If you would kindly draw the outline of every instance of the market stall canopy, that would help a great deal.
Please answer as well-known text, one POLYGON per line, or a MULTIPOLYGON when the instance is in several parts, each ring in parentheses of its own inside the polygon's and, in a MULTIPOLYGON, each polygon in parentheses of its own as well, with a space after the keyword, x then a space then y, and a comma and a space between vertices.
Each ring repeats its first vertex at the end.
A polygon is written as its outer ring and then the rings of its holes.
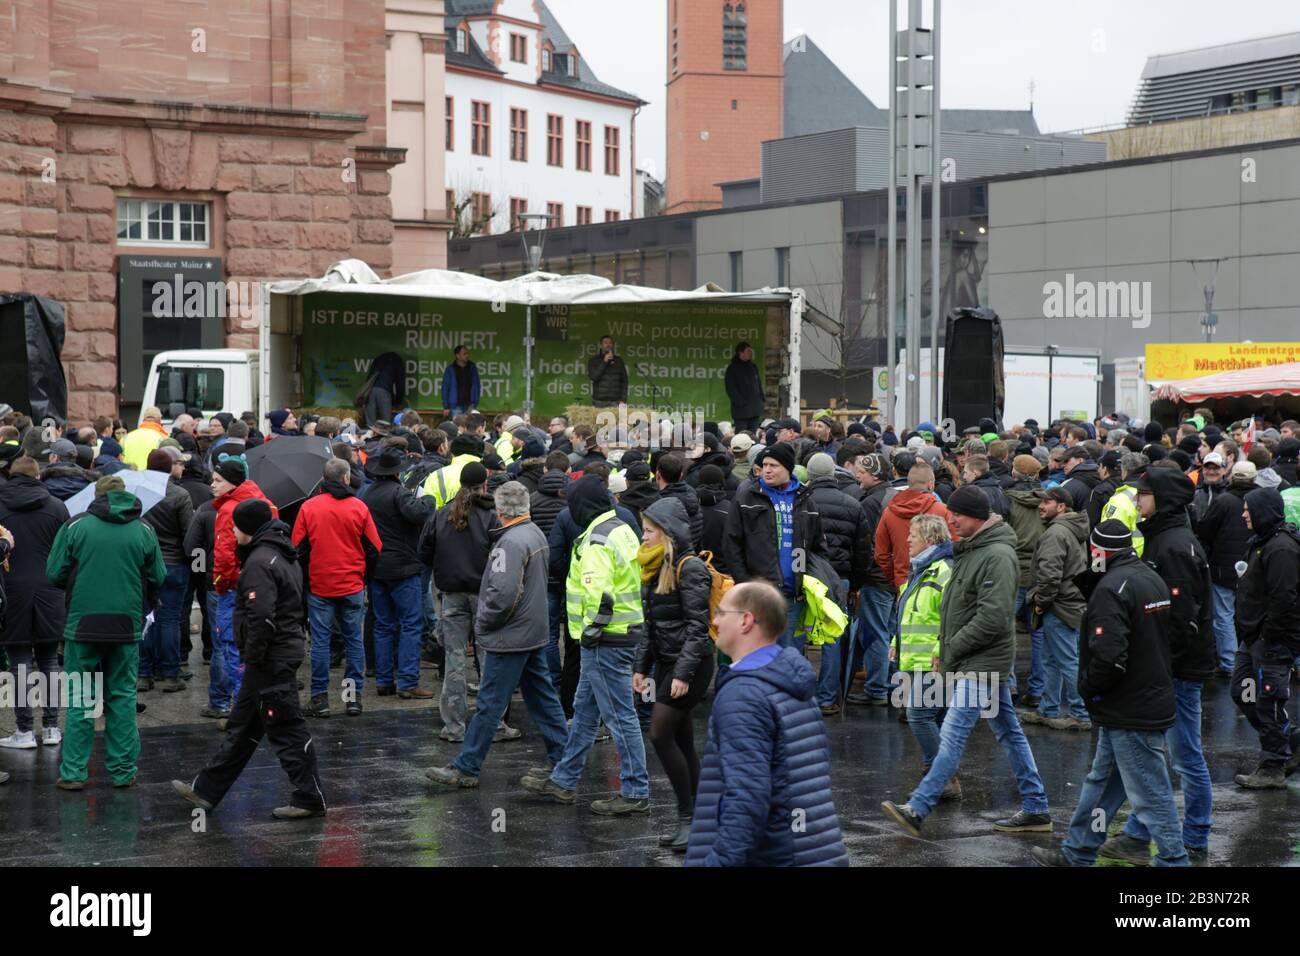
POLYGON ((1300 395, 1300 362, 1238 370, 1165 383, 1155 390, 1154 398, 1191 404, 1219 398, 1281 396, 1288 395, 1300 395))

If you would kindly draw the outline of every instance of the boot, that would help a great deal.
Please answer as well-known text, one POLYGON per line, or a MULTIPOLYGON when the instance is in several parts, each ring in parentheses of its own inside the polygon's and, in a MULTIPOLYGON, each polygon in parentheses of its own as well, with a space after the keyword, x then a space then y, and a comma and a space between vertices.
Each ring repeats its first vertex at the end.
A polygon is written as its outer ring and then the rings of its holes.
POLYGON ((954 775, 949 780, 945 786, 940 798, 941 801, 954 800, 960 800, 962 797, 962 788, 958 777, 954 775))
POLYGON ((1258 769, 1251 774, 1237 774, 1234 779, 1239 786, 1248 789, 1283 789, 1287 787, 1284 769, 1278 766, 1261 765, 1258 769))
MULTIPOLYGON (((692 821, 692 814, 686 813, 680 816, 677 828, 666 845, 675 853, 685 853, 689 843, 692 821)), ((664 840, 661 838, 661 846, 664 840)))

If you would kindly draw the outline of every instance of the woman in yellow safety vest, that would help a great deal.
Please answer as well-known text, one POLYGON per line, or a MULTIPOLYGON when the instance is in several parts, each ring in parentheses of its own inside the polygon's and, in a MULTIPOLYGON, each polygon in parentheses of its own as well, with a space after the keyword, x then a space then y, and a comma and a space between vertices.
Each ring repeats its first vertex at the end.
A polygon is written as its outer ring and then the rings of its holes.
MULTIPOLYGON (((898 628, 889 658, 897 663, 899 671, 906 674, 905 683, 895 694, 906 701, 908 727, 921 747, 925 773, 938 752, 940 744, 940 723, 944 708, 944 683, 937 667, 939 656, 940 607, 944 590, 952 574, 953 550, 948 526, 944 518, 934 514, 920 514, 910 521, 908 539, 910 557, 908 580, 901 588, 898 610, 898 628)), ((960 797, 960 785, 955 775, 944 789, 943 798, 960 797)))

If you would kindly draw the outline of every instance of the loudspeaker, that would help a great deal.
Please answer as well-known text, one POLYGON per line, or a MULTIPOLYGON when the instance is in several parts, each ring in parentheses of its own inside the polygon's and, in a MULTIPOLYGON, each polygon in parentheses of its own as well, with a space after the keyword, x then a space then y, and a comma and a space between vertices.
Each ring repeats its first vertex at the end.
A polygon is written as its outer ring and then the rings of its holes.
POLYGON ((966 427, 976 426, 982 418, 992 418, 1001 429, 1004 398, 1003 355, 1004 349, 1000 319, 993 310, 985 308, 956 308, 947 315, 944 348, 944 370, 943 401, 944 417, 953 419, 959 432, 966 427))

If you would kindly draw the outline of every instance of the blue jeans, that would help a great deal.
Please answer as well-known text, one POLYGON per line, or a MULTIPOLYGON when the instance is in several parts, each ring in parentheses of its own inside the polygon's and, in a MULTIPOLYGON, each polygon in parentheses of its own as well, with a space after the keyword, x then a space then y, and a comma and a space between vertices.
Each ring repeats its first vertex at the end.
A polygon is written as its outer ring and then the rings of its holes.
POLYGON ((180 669, 180 634, 179 617, 190 574, 189 566, 181 564, 167 567, 165 579, 160 592, 159 603, 154 612, 154 621, 145 634, 142 643, 139 665, 139 677, 151 677, 155 675, 165 678, 178 678, 180 669))
MULTIPOLYGON (((1030 632, 1031 642, 1031 667, 1027 692, 1031 696, 1042 697, 1045 679, 1044 644, 1044 627, 1030 632)), ((1016 593, 1015 617, 1024 619, 1028 627, 1029 621, 1029 614, 1022 614, 1025 604, 1026 588, 1019 587, 1016 593)), ((1015 689, 1014 669, 1009 676, 1010 686, 1015 689)))
MULTIPOLYGON (((922 817, 926 816, 938 802, 949 779, 957 771, 970 733, 981 716, 979 682, 972 678, 954 682, 952 698, 946 701, 948 708, 941 728, 939 750, 924 778, 909 798, 908 803, 922 817)), ((991 729, 1010 762, 1018 783, 1023 809, 1029 813, 1045 813, 1049 810, 1046 794, 1027 740, 1019 723, 1010 695, 1010 689, 1005 682, 997 681, 998 705, 996 716, 987 717, 991 729)), ((987 696, 993 688, 987 686, 983 693, 987 696)))
POLYGON ((1235 590, 1215 584, 1212 587, 1212 599, 1213 621, 1219 669, 1230 673, 1233 670, 1238 641, 1235 629, 1235 590))
POLYGON ((779 643, 782 648, 793 647, 802 654, 806 640, 806 634, 797 633, 799 622, 806 605, 795 600, 790 595, 783 595, 787 603, 787 623, 786 628, 780 639, 779 643))
POLYGON ((1049 610, 1043 617, 1045 682, 1042 686, 1039 713, 1045 717, 1054 718, 1059 716, 1064 691, 1064 701, 1070 715, 1080 720, 1090 720, 1086 705, 1077 690, 1078 646, 1079 637, 1077 629, 1072 628, 1049 610))
POLYGON ((547 589, 549 623, 548 628, 548 643, 546 649, 546 658, 548 669, 557 688, 560 684, 562 671, 562 662, 560 650, 561 637, 566 626, 566 600, 564 592, 547 589))
MULTIPOLYGON (((1201 704, 1202 682, 1173 679, 1176 702, 1176 722, 1165 734, 1172 764, 1180 779, 1184 800, 1183 842, 1186 847, 1207 848, 1213 804, 1211 780, 1201 743, 1201 704)), ((1124 829, 1125 835, 1150 843, 1150 830, 1134 814, 1130 814, 1124 829)))
POLYGON ((313 594, 308 595, 308 612, 311 641, 311 697, 326 695, 329 687, 330 651, 331 636, 336 619, 345 647, 345 678, 354 681, 354 689, 358 700, 364 684, 364 650, 362 640, 362 624, 365 612, 363 590, 341 597, 323 597, 313 594))
MULTIPOLYGON (((846 626, 845 631, 834 642, 820 645, 820 660, 817 692, 816 696, 818 705, 823 707, 835 704, 839 697, 840 689, 840 662, 846 634, 851 630, 846 626)), ((841 583, 847 592, 849 582, 842 579, 841 583)))
POLYGON ((528 652, 512 653, 485 652, 475 713, 468 725, 462 750, 452 764, 465 775, 478 776, 500 722, 506 713, 513 691, 519 686, 526 707, 541 735, 551 764, 558 764, 564 755, 567 737, 566 721, 557 689, 547 666, 545 648, 538 648, 528 652))
POLYGON ((1127 797, 1133 805, 1133 811, 1158 844, 1154 866, 1187 866, 1189 862, 1180 833, 1179 820, 1165 761, 1165 736, 1162 732, 1118 729, 1103 726, 1099 728, 1097 749, 1092 766, 1082 786, 1079 800, 1062 851, 1073 865, 1090 866, 1095 862, 1098 849, 1105 840, 1108 827, 1127 797))
POLYGON ((370 599, 374 614, 375 679, 378 686, 394 686, 394 664, 396 664, 396 686, 402 690, 414 689, 419 685, 421 642, 424 628, 423 607, 420 592, 420 575, 414 575, 397 581, 372 581, 370 585, 370 599))
POLYGON ((862 587, 859 592, 858 616, 860 620, 859 639, 864 649, 864 660, 866 675, 864 694, 877 699, 885 699, 890 693, 893 676, 897 669, 896 663, 889 661, 889 646, 897 612, 895 595, 888 590, 871 587, 862 587))
POLYGON ((209 613, 212 644, 212 653, 210 663, 209 706, 218 710, 230 710, 243 676, 238 649, 233 640, 233 615, 237 592, 231 590, 221 593, 209 589, 209 613))
POLYGON ((636 658, 636 647, 598 645, 581 648, 581 670, 574 700, 574 714, 563 754, 552 774, 552 780, 563 789, 575 790, 602 719, 614 739, 619 759, 622 795, 628 799, 646 799, 649 795, 649 781, 643 737, 632 701, 631 679, 636 658))
POLYGON ((906 712, 908 728, 921 747, 924 765, 928 772, 940 748, 944 707, 926 706, 926 680, 942 680, 942 675, 918 670, 909 673, 906 712))

